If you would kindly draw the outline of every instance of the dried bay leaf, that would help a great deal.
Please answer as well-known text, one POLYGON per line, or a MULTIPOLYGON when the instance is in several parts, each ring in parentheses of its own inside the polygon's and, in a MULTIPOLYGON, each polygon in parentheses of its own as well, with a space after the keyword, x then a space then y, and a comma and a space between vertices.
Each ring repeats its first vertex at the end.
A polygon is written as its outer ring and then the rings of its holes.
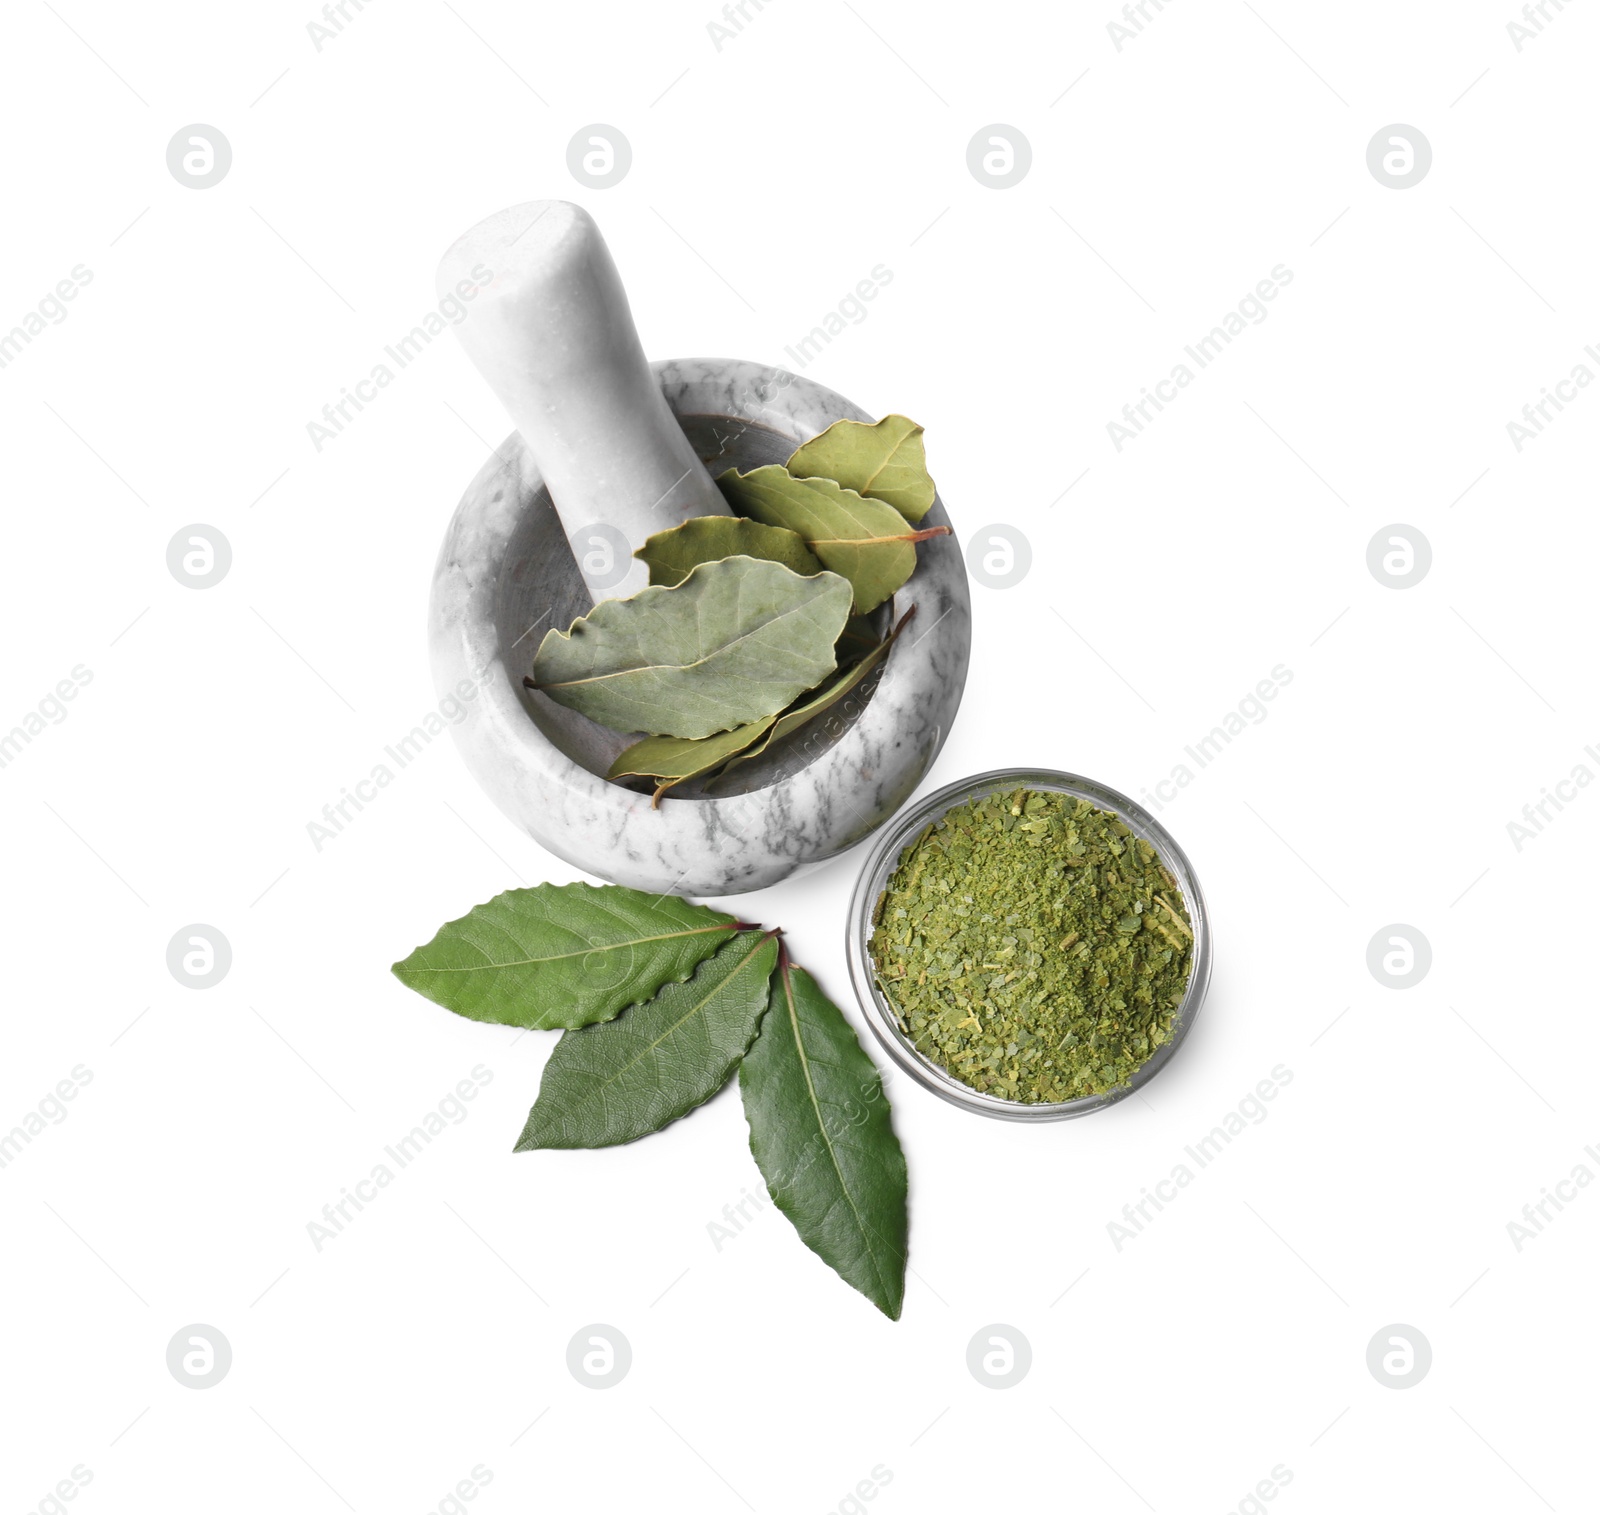
POLYGON ((670 895, 652 895, 625 887, 547 884, 505 892, 440 928, 434 938, 391 968, 404 984, 457 1014, 475 1020, 537 1029, 572 1028, 610 1019, 628 1005, 650 998, 665 984, 685 979, 740 928, 733 917, 670 895))
POLYGON ((652 808, 657 808, 662 795, 672 787, 712 771, 760 739, 774 726, 777 716, 768 717, 700 740, 651 735, 624 750, 613 763, 606 776, 613 780, 628 776, 652 777, 659 781, 652 798, 652 808))
POLYGON ((849 614, 852 592, 847 580, 829 571, 805 578, 778 563, 738 556, 697 566, 677 587, 651 586, 626 599, 603 601, 564 632, 548 631, 535 655, 533 679, 524 682, 560 703, 618 731, 691 738, 707 737, 773 715, 835 670, 833 648, 849 614))
POLYGON ((740 1069, 740 1086, 750 1131, 751 1150, 776 1206, 790 1219, 804 1243, 892 1319, 899 1319, 903 1301, 908 1231, 906 1162, 893 1129, 880 1075, 845 1018, 808 975, 780 953, 779 969, 772 979, 769 1007, 740 1069))
POLYGON ((825 478, 796 479, 781 465, 766 465, 743 475, 730 468, 716 479, 735 510, 768 525, 788 528, 800 535, 826 567, 850 580, 858 613, 869 614, 908 580, 916 566, 915 543, 950 532, 948 526, 908 531, 906 519, 892 506, 880 500, 868 499, 825 478))
POLYGON ((744 932, 702 963, 688 982, 667 985, 652 999, 605 1023, 564 1033, 545 1065, 537 1098, 515 1150, 604 1147, 631 1141, 656 1131, 705 1102, 725 1085, 753 1040, 769 999, 769 981, 779 953, 775 933, 744 932))
MULTIPOLYGON (((728 772, 747 759, 760 756, 777 742, 846 698, 884 661, 896 637, 916 610, 912 606, 887 638, 872 641, 863 656, 851 647, 852 662, 814 694, 799 701, 779 715, 706 738, 693 740, 665 737, 647 737, 622 752, 606 774, 610 780, 636 775, 659 780, 651 801, 654 809, 668 789, 721 768, 728 772)), ((860 635, 870 636, 870 627, 864 618, 852 618, 860 635)), ((842 648, 850 634, 849 624, 838 645, 842 648)))
POLYGON ((919 523, 935 499, 935 486, 926 468, 922 426, 901 415, 892 414, 873 424, 840 419, 794 452, 785 467, 795 477, 829 478, 848 490, 892 504, 910 523, 919 523))
POLYGON ((773 745, 840 702, 862 683, 887 657, 893 643, 915 612, 914 605, 902 618, 893 631, 867 654, 812 697, 786 711, 773 722, 764 738, 758 732, 751 742, 736 750, 724 770, 724 776, 734 771, 741 762, 759 757, 773 745))
POLYGON ((804 577, 823 572, 823 565, 795 532, 737 516, 695 517, 669 530, 652 535, 633 555, 649 565, 651 585, 677 586, 697 565, 739 555, 778 562, 804 577))

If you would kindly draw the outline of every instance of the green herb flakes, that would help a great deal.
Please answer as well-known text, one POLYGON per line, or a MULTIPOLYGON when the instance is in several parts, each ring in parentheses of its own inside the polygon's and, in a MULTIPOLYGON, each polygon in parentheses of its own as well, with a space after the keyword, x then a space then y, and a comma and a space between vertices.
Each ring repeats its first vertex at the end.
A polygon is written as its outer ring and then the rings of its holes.
POLYGON ((902 1029, 924 1056, 977 1091, 1021 1103, 1056 1103, 1105 1093, 1122 1085, 1172 1034, 1172 1020, 1189 981, 1193 935, 1183 896, 1154 849, 1115 816, 1071 795, 1022 789, 952 807, 906 850, 874 910, 870 948, 879 984, 902 1029))

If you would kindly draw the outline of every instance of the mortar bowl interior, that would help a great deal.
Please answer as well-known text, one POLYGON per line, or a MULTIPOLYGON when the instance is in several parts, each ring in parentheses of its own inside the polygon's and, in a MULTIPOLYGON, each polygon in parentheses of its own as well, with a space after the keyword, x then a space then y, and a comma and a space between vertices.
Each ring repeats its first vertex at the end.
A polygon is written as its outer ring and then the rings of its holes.
MULTIPOLYGON (((530 673, 536 648, 548 630, 566 631, 573 620, 592 609, 591 593, 578 569, 576 553, 587 549, 584 541, 572 542, 542 482, 527 498, 505 554, 497 615, 501 654, 508 669, 530 673)), ((822 719, 770 744, 762 754, 737 764, 728 775, 688 781, 672 789, 672 797, 681 801, 752 792, 791 776, 833 746, 853 725, 874 696, 882 669, 871 674, 822 719)), ((679 423, 714 477, 730 467, 745 472, 770 464, 782 464, 801 441, 764 423, 723 415, 679 414, 679 423)), ((523 704, 531 720, 554 746, 588 771, 604 779, 617 756, 639 738, 637 733, 620 734, 537 692, 520 685, 523 704)), ((880 637, 890 626, 890 603, 883 604, 869 618, 880 637)), ((635 777, 613 781, 647 795, 653 790, 649 779, 635 777)))

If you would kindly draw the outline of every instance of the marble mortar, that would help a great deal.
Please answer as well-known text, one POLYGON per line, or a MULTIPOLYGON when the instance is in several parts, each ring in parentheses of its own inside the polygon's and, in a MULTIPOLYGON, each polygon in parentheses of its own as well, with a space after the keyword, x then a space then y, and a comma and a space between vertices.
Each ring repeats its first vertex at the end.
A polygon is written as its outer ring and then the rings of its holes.
MULTIPOLYGON (((478 691, 452 732, 471 773, 506 815, 547 849, 599 878, 653 892, 718 896, 762 889, 805 867, 836 856, 866 838, 910 797, 938 754, 960 702, 970 651, 970 597, 961 549, 954 535, 920 543, 916 573, 876 615, 881 627, 916 609, 881 672, 833 710, 724 778, 683 786, 652 808, 647 785, 615 784, 602 775, 630 740, 522 686, 540 638, 592 609, 592 599, 544 483, 519 433, 512 433, 473 479, 455 512, 435 568, 429 637, 436 685, 442 698, 466 681, 478 691)), ((711 474, 775 463, 838 419, 876 419, 824 386, 775 368, 738 360, 692 359, 650 364, 669 408, 711 474)), ((921 525, 950 524, 938 498, 921 525)))

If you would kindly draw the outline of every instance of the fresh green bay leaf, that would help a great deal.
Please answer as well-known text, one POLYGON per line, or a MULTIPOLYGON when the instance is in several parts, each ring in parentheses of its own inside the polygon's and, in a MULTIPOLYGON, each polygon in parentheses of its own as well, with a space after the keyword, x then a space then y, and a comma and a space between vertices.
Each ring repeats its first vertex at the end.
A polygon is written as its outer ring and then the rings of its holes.
POLYGON ((705 738, 693 739, 659 736, 646 737, 623 751, 608 770, 607 778, 613 780, 628 776, 652 777, 659 781, 652 798, 652 808, 657 808, 662 795, 672 787, 712 771, 763 737, 772 727, 777 717, 768 716, 759 721, 705 738))
POLYGON ((829 478, 848 490, 892 504, 910 523, 919 523, 935 499, 935 486, 926 468, 922 427, 905 416, 892 414, 873 424, 840 419, 794 452, 785 467, 795 477, 829 478))
POLYGON ((659 1130, 704 1102, 722 1088, 749 1047, 769 1001, 769 981, 779 953, 775 933, 743 932, 701 964, 688 982, 668 984, 654 998, 605 1023, 564 1033, 544 1067, 539 1094, 515 1150, 604 1147, 631 1141, 659 1130))
POLYGON ((692 738, 705 737, 772 716, 835 670, 833 648, 850 612, 851 584, 831 571, 804 578, 778 563, 738 556, 697 566, 678 587, 651 586, 626 599, 605 600, 564 632, 548 631, 538 650, 529 686, 544 691, 552 699, 618 731, 692 738))
POLYGON ((782 563, 798 575, 809 576, 822 572, 824 567, 795 532, 737 516, 709 516, 692 518, 675 527, 653 535, 633 555, 649 565, 651 585, 678 586, 697 565, 740 555, 782 563))
POLYGON ((899 1318, 903 1301, 908 1231, 906 1162, 892 1126, 881 1077, 840 1011, 825 997, 810 976, 780 954, 779 971, 773 976, 769 1006, 755 1041, 741 1064, 740 1085, 751 1134, 751 1149, 773 1199, 808 1246, 892 1319, 899 1318))
POLYGON ((651 998, 665 984, 682 981, 741 928, 733 917, 670 895, 653 895, 628 888, 577 883, 509 890, 442 927, 434 937, 391 969, 404 984, 448 1009, 474 1020, 539 1029, 572 1028, 610 1019, 628 1005, 651 998))
POLYGON ((894 507, 879 500, 868 499, 825 478, 796 479, 781 465, 766 465, 744 475, 730 468, 716 480, 736 510, 767 525, 784 527, 799 534, 827 568, 851 581, 857 612, 867 615, 910 579, 916 565, 915 543, 950 532, 948 526, 909 531, 907 521, 894 507))
POLYGON ((847 697, 886 659, 895 640, 916 611, 914 605, 904 616, 888 637, 880 642, 866 655, 815 694, 779 716, 763 739, 760 733, 730 758, 722 776, 732 773, 741 762, 759 757, 774 744, 822 714, 847 697))

